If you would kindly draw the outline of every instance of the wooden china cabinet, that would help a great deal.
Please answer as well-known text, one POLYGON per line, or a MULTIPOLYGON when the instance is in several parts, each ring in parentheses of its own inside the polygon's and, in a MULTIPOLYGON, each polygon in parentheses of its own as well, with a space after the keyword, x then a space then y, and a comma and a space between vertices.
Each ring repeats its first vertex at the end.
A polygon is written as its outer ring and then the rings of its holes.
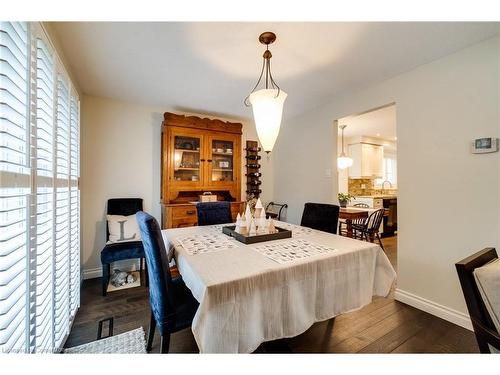
POLYGON ((174 228, 197 225, 196 203, 199 199, 199 195, 209 192, 217 196, 217 200, 231 201, 231 209, 234 221, 237 213, 243 211, 243 202, 241 202, 241 144, 242 124, 227 122, 220 120, 181 115, 165 112, 162 127, 161 150, 161 184, 162 228, 174 228))

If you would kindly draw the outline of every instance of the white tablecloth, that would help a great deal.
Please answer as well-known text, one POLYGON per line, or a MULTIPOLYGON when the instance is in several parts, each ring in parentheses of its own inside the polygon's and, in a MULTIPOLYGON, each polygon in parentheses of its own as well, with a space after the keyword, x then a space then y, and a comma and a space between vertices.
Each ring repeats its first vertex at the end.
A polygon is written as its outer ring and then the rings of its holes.
POLYGON ((251 353, 263 342, 286 337, 294 337, 305 331, 313 324, 359 308, 371 302, 373 296, 387 296, 397 275, 387 257, 378 245, 317 231, 299 236, 309 241, 331 247, 337 250, 284 264, 278 263, 251 248, 263 244, 245 245, 238 242, 239 247, 194 255, 189 255, 175 239, 182 236, 204 233, 221 229, 208 226, 162 230, 163 236, 167 249, 174 249, 174 256, 180 273, 184 281, 200 304, 193 321, 192 330, 201 353, 251 353))

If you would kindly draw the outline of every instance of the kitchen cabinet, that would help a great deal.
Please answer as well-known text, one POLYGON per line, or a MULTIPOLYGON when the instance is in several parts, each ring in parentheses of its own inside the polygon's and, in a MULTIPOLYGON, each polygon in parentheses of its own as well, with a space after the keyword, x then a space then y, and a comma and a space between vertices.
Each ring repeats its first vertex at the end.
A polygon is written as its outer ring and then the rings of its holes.
POLYGON ((349 178, 382 178, 384 173, 384 150, 383 146, 366 143, 349 144, 349 152, 350 156, 353 160, 353 164, 349 169, 349 178))

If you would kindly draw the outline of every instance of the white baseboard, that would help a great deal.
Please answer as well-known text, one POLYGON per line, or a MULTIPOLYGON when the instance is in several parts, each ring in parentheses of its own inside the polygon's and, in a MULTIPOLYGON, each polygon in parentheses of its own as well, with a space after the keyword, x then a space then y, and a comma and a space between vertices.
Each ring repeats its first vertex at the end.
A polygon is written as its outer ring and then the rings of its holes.
POLYGON ((458 311, 426 299, 406 291, 400 289, 396 289, 395 294, 395 298, 396 300, 404 303, 431 314, 467 329, 472 331, 473 330, 470 318, 468 315, 458 311))
MULTIPOLYGON (((113 263, 111 267, 111 271, 117 268, 121 270, 126 272, 139 270, 139 260, 125 260, 123 261, 118 261, 113 263)), ((99 268, 95 268, 83 269, 82 274, 84 280, 102 277, 102 269, 100 266, 99 268)))

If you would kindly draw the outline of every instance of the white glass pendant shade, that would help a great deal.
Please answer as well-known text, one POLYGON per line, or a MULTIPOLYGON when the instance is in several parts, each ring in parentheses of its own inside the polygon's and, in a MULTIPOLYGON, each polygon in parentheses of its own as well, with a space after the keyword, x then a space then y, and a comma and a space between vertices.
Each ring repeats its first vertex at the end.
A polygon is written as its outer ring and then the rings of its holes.
POLYGON ((249 98, 252 107, 257 134, 264 151, 271 152, 278 136, 282 118, 283 106, 287 95, 284 91, 280 90, 278 95, 278 89, 262 89, 252 93, 249 98))
POLYGON ((353 164, 353 159, 352 159, 344 154, 342 154, 342 155, 338 157, 337 162, 338 169, 345 169, 351 167, 353 164))

